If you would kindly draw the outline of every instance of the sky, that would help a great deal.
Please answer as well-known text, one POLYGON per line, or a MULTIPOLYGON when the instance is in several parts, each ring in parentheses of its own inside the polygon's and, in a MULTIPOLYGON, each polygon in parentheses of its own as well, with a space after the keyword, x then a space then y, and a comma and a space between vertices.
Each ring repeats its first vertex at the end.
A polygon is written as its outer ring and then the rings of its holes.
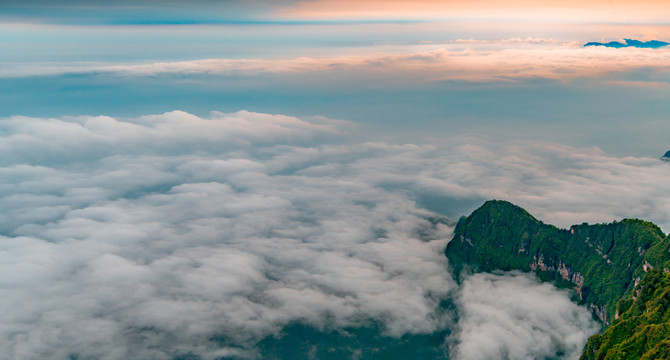
POLYGON ((624 38, 670 40, 670 26, 665 22, 668 5, 662 2, 644 1, 547 2, 369 1, 344 2, 318 1, 198 1, 194 2, 114 1, 34 1, 4 1, 0 3, 0 78, 0 116, 105 115, 131 117, 179 110, 205 116, 211 111, 235 112, 241 110, 306 117, 321 116, 364 123, 370 132, 394 137, 399 132, 420 143, 436 132, 458 131, 524 140, 531 133, 533 138, 579 146, 596 146, 619 156, 657 156, 667 148, 665 117, 668 112, 668 50, 583 48, 585 42, 618 40, 624 38))
POLYGON ((670 41, 670 4, 660 1, 330 1, 197 0, 193 1, 1 0, 0 5, 0 266, 0 304, 11 311, 0 314, 0 343, 9 359, 92 359, 261 358, 259 343, 297 322, 325 331, 362 326, 374 320, 385 338, 396 339, 448 331, 443 343, 445 357, 454 359, 547 358, 577 359, 587 338, 600 329, 585 309, 570 301, 569 295, 524 274, 478 274, 455 282, 443 253, 456 221, 490 199, 510 200, 545 222, 562 227, 584 222, 596 223, 639 217, 670 231, 670 164, 659 159, 670 147, 670 49, 584 47, 585 42, 630 39, 670 41), (454 308, 442 309, 447 299, 454 308))

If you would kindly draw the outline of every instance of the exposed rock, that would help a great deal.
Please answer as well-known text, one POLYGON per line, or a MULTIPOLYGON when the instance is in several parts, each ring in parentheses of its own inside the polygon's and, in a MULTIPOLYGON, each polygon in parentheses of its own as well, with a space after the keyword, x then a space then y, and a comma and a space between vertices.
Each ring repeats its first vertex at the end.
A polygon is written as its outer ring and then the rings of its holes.
POLYGON ((590 311, 596 316, 597 316, 599 320, 607 326, 609 325, 609 323, 607 319, 607 314, 606 307, 604 306, 598 306, 594 304, 590 304, 589 307, 590 311))
POLYGON ((570 282, 575 285, 575 289, 581 297, 581 290, 584 283, 584 279, 583 275, 579 272, 574 270, 568 265, 559 260, 558 267, 545 263, 545 259, 542 253, 538 257, 537 255, 533 256, 533 260, 529 266, 534 272, 538 270, 542 271, 555 272, 559 274, 561 278, 570 282))

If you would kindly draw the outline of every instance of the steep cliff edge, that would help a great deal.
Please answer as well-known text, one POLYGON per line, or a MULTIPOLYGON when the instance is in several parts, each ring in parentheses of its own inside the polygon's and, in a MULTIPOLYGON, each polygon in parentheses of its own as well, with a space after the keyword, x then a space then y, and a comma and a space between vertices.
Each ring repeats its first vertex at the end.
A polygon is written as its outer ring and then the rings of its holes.
POLYGON ((625 294, 629 294, 648 270, 652 268, 669 269, 670 265, 669 240, 655 224, 640 220, 628 219, 609 224, 575 225, 565 230, 541 222, 519 207, 508 202, 495 200, 487 202, 469 216, 460 220, 456 227, 453 240, 449 243, 445 252, 457 277, 466 268, 476 271, 488 272, 496 270, 508 270, 534 271, 543 281, 553 281, 557 286, 573 288, 575 292, 575 300, 588 306, 603 323, 610 324, 615 318, 616 304, 625 294))
POLYGON ((619 302, 617 311, 620 315, 615 319, 612 325, 601 334, 592 336, 589 340, 582 355, 579 360, 605 360, 624 359, 635 360, 670 359, 670 275, 656 269, 651 269, 645 276, 630 295, 619 302))

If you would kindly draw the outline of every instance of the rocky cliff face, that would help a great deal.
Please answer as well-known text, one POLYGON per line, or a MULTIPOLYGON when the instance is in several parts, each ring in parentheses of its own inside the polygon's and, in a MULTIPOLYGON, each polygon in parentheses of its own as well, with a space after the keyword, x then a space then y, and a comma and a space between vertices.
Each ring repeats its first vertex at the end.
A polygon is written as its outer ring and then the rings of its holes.
POLYGON ((584 283, 584 279, 583 275, 579 272, 574 270, 573 268, 559 260, 558 267, 550 264, 545 264, 544 257, 541 253, 539 256, 539 259, 537 255, 533 255, 533 260, 529 266, 531 270, 536 271, 554 272, 564 280, 568 281, 576 286, 573 288, 580 293, 584 283))

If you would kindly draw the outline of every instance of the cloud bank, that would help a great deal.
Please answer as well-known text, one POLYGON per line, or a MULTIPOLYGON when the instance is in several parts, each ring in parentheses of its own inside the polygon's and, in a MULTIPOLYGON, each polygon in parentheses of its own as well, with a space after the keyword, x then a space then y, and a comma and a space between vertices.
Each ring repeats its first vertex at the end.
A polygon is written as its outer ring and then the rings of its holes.
MULTIPOLYGON (((598 150, 531 142, 495 143, 479 138, 446 138, 431 146, 369 141, 358 135, 356 124, 320 118, 304 120, 288 116, 240 112, 231 114, 213 113, 207 119, 179 111, 128 119, 106 117, 40 118, 13 117, 0 120, 0 175, 3 179, 0 189, 0 305, 9 311, 0 315, 0 345, 9 359, 52 358, 170 358, 193 354, 209 360, 224 356, 255 357, 255 343, 294 321, 325 329, 362 324, 371 319, 380 322, 386 335, 425 334, 453 325, 436 310, 440 302, 456 291, 443 252, 452 230, 443 214, 455 220, 491 197, 513 201, 550 223, 564 226, 583 221, 603 221, 638 216, 669 228, 670 169, 664 161, 647 158, 617 158, 598 150)), ((528 357, 563 348, 570 355, 593 329, 561 295, 556 301, 557 315, 522 315, 514 305, 522 288, 538 303, 529 314, 544 314, 557 294, 520 277, 504 280, 486 276, 469 279, 460 298, 464 316, 455 357, 466 357, 476 340, 470 336, 477 327, 487 327, 488 310, 520 327, 511 338, 500 338, 490 354, 503 350, 515 355, 526 323, 546 331, 532 332, 533 339, 545 341, 548 347, 524 349, 528 357), (490 311, 490 301, 476 294, 488 288, 504 306, 490 311)))
POLYGON ((0 345, 9 359, 81 357, 107 359, 138 358, 164 359, 191 354, 213 359, 223 356, 253 357, 253 344, 291 321, 302 321, 316 327, 353 326, 370 318, 383 322, 387 334, 430 333, 445 322, 433 314, 437 304, 453 286, 441 255, 452 228, 428 219, 435 216, 400 194, 393 195, 360 178, 327 174, 311 176, 298 172, 306 163, 324 167, 348 162, 347 152, 307 146, 346 131, 350 124, 322 119, 321 124, 284 116, 249 113, 219 114, 203 119, 180 111, 124 121, 107 117, 85 117, 62 119, 11 118, 2 120, 3 180, 1 192, 2 308, 13 310, 1 316, 0 345))
POLYGON ((298 82, 321 81, 328 80, 334 83, 362 83, 361 79, 373 80, 376 85, 423 83, 446 81, 482 83, 486 82, 509 83, 541 79, 563 82, 585 79, 661 84, 668 83, 670 49, 639 49, 635 48, 615 49, 596 47, 585 48, 576 43, 557 43, 553 40, 512 38, 495 41, 456 40, 444 46, 436 47, 429 42, 423 44, 431 48, 424 51, 383 55, 375 54, 361 54, 344 57, 306 57, 282 59, 209 59, 186 61, 133 64, 79 63, 25 63, 7 64, 0 73, 0 77, 50 76, 72 74, 110 75, 123 77, 186 76, 218 76, 236 78, 270 77, 282 79, 291 78, 298 82), (638 78, 635 72, 645 72, 646 76, 638 78))
POLYGON ((559 291, 549 284, 541 284, 528 274, 512 273, 507 275, 479 274, 471 276, 464 281, 458 302, 462 311, 457 338, 459 342, 452 348, 452 356, 457 359, 481 360, 494 359, 551 359, 555 358, 578 359, 588 337, 599 330, 599 326, 593 321, 589 312, 584 308, 575 306, 570 300, 567 293, 559 291))

